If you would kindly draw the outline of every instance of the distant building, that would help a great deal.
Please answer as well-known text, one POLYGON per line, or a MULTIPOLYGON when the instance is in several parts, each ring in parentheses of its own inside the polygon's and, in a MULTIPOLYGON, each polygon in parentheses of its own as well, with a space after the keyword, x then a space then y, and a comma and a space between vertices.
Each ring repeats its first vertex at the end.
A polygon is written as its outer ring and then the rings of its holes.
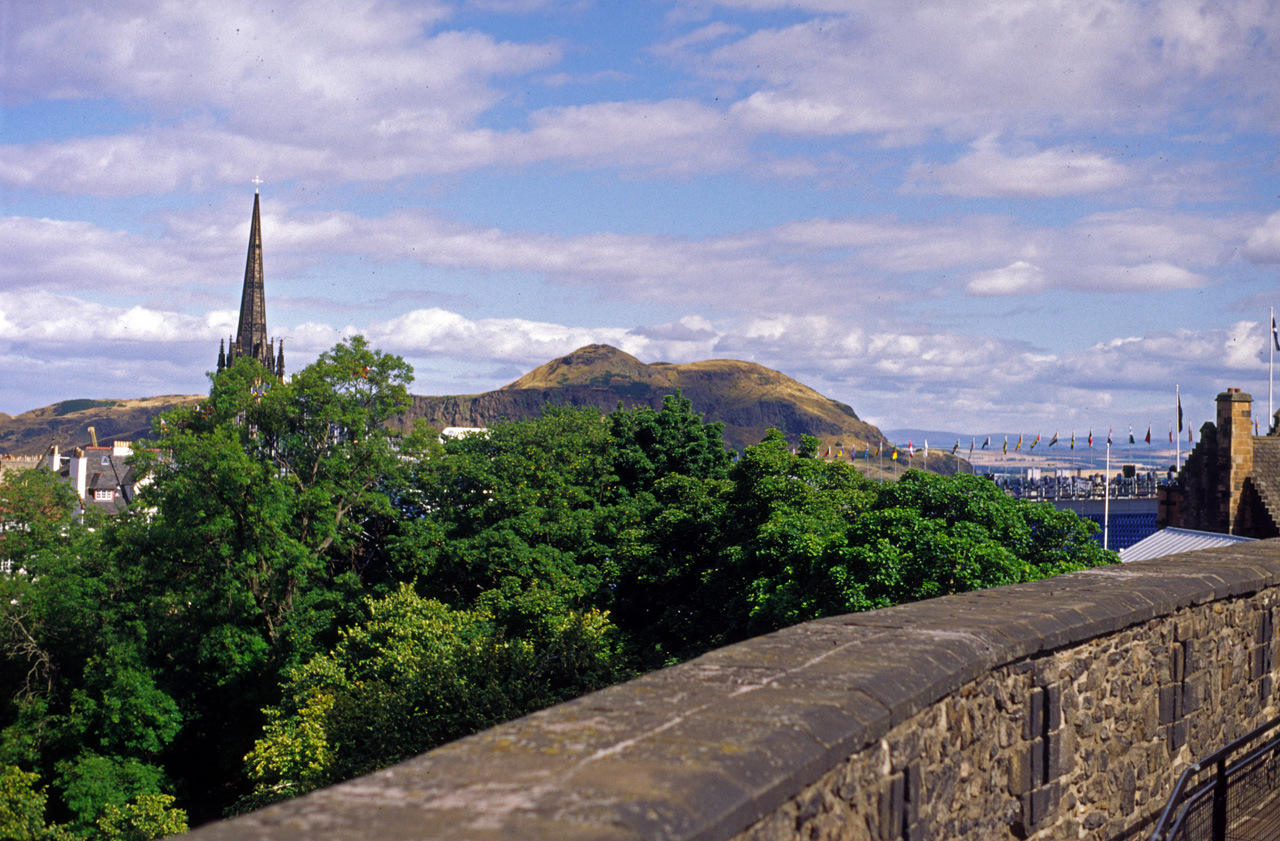
POLYGON ((44 466, 58 474, 61 480, 72 486, 84 510, 98 510, 111 516, 124 509, 134 498, 138 489, 149 481, 149 477, 138 477, 133 467, 125 462, 132 453, 131 443, 118 441, 111 446, 93 446, 77 448, 67 455, 61 454, 56 446, 50 449, 44 466))
POLYGON ((1280 537, 1280 430, 1273 430, 1267 435, 1254 435, 1251 413, 1252 397, 1236 387, 1217 395, 1216 424, 1206 423, 1201 427, 1200 440, 1188 458, 1180 474, 1180 485, 1165 492, 1160 501, 1160 522, 1164 526, 1259 538, 1280 537))
POLYGON ((217 364, 218 373, 232 365, 238 357, 253 357, 282 381, 285 373, 282 338, 278 344, 268 337, 265 312, 265 294, 263 270, 259 194, 255 191, 247 258, 237 332, 227 343, 220 342, 217 364))
POLYGON ((3 481, 6 472, 18 472, 40 466, 44 460, 42 456, 36 455, 7 455, 0 455, 0 481, 3 481))
POLYGON ((440 431, 440 440, 455 438, 460 438, 472 435, 487 435, 488 431, 485 427, 447 427, 440 431))

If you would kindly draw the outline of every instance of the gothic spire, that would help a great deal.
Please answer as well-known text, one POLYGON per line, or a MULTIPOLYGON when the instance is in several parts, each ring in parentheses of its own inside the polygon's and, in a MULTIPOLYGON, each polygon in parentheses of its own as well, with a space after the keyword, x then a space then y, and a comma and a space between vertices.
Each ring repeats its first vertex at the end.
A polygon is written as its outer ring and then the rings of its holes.
POLYGON ((265 365, 271 368, 274 361, 264 358, 268 340, 266 323, 260 219, 259 194, 255 191, 254 203, 236 341, 240 354, 258 358, 265 365))
MULTIPOLYGON (((253 358, 283 381, 284 375, 282 344, 280 354, 276 353, 274 341, 268 338, 266 324, 259 194, 255 188, 254 202, 237 332, 226 344, 225 349, 220 345, 218 364, 219 371, 234 364, 235 360, 245 356, 253 358)), ((254 178, 255 185, 262 182, 254 178)))

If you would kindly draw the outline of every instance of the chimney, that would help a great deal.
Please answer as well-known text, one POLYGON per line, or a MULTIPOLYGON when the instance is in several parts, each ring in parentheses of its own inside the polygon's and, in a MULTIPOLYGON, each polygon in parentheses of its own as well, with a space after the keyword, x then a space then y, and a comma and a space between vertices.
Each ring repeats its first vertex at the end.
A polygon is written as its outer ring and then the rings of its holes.
POLYGON ((1217 396, 1217 418, 1219 495, 1218 526, 1222 532, 1238 535, 1240 526, 1241 502, 1245 482, 1253 473, 1253 443, 1251 419, 1251 396, 1237 388, 1230 388, 1217 396))
POLYGON ((74 487, 78 498, 83 501, 87 490, 87 474, 88 458, 84 450, 80 448, 75 448, 73 456, 69 461, 69 477, 74 487))

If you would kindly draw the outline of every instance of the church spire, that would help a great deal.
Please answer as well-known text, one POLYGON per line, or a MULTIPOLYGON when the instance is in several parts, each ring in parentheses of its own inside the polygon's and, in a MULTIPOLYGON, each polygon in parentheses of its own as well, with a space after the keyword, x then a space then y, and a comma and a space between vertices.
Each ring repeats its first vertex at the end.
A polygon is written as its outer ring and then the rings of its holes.
POLYGON ((237 333, 237 344, 241 355, 253 356, 269 368, 275 361, 267 359, 267 329, 266 325, 259 195, 255 192, 253 211, 237 333))
MULTIPOLYGON (((282 353, 277 357, 273 346, 274 342, 268 338, 265 311, 265 299, 259 193, 255 188, 255 193, 241 303, 236 334, 230 342, 224 355, 221 348, 219 354, 219 370, 230 366, 238 357, 247 356, 257 359, 262 365, 282 379, 284 375, 282 353)), ((259 179, 254 179, 255 185, 261 183, 259 179)))

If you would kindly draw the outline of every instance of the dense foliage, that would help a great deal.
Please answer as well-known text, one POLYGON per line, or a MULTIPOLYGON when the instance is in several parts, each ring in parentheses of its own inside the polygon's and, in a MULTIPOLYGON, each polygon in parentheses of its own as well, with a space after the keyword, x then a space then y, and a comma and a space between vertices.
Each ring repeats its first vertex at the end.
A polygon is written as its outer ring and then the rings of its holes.
POLYGON ((47 470, 8 474, 0 489, 0 555, 13 564, 0 589, 0 837, 146 839, 363 773, 459 736, 732 641, 814 617, 1048 576, 1114 560, 1090 539, 1091 525, 1046 506, 1013 501, 983 479, 908 473, 895 483, 873 484, 846 465, 815 460, 811 441, 795 455, 777 432, 732 461, 716 424, 704 424, 687 399, 669 397, 661 408, 599 412, 549 408, 542 417, 443 442, 427 429, 396 435, 386 422, 409 406, 410 367, 355 338, 334 348, 287 383, 271 383, 253 360, 243 359, 215 378, 210 397, 199 408, 168 413, 135 461, 152 479, 126 513, 107 522, 82 515, 73 494, 47 470))

